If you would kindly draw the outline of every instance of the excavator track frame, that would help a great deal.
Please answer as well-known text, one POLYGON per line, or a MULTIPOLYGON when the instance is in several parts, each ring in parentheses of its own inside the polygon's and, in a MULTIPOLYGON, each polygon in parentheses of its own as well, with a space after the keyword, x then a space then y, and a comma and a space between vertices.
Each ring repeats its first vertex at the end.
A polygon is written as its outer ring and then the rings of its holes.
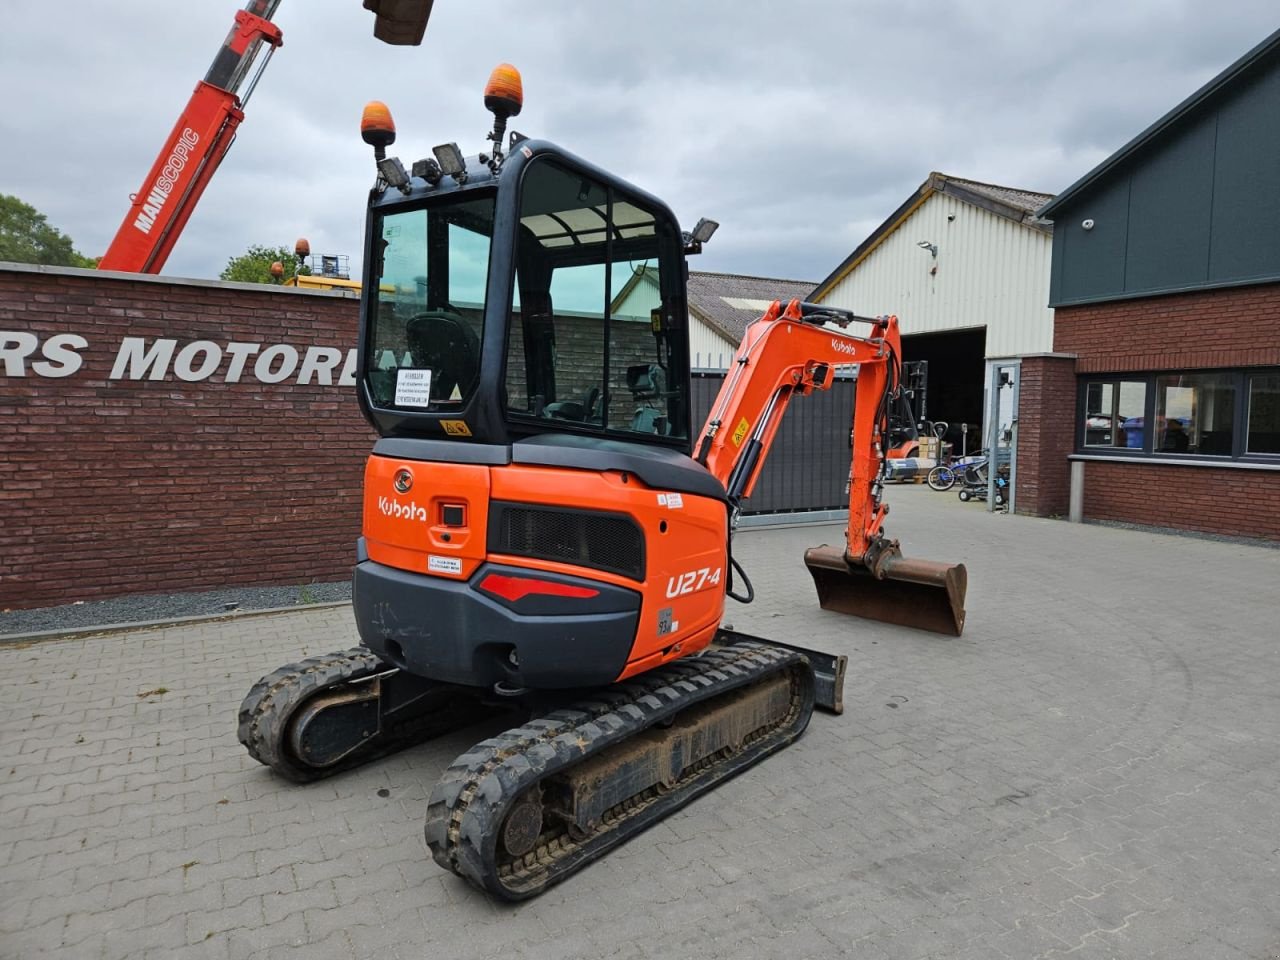
MULTIPOLYGON (((431 794, 423 831, 435 862, 498 898, 515 901, 535 896, 717 785, 793 742, 806 728, 815 706, 815 674, 804 653, 763 642, 742 640, 646 673, 637 679, 608 687, 567 708, 559 709, 477 744, 448 767, 431 794), (693 740, 702 740, 702 749, 673 777, 652 772, 649 784, 633 778, 635 793, 610 805, 587 831, 542 804, 542 798, 582 764, 603 759, 606 766, 633 774, 650 763, 635 756, 637 739, 651 731, 663 760, 662 728, 683 739, 668 752, 681 750, 691 737, 678 729, 683 712, 705 710, 693 740), (733 722, 739 704, 759 710, 764 699, 777 703, 770 690, 754 697, 753 686, 784 683, 786 708, 737 742, 721 743, 715 728, 733 722), (512 854, 502 844, 518 837, 520 854, 512 854), (537 804, 543 813, 541 823, 529 804, 537 804)), ((615 787, 606 776, 594 785, 615 787)))
POLYGON ((284 665, 258 681, 244 698, 238 714, 238 737, 252 757, 293 782, 305 783, 328 777, 492 716, 494 707, 480 703, 475 691, 418 678, 386 663, 367 649, 356 648, 284 665), (345 743, 349 747, 320 762, 307 762, 306 753, 339 747, 345 743))

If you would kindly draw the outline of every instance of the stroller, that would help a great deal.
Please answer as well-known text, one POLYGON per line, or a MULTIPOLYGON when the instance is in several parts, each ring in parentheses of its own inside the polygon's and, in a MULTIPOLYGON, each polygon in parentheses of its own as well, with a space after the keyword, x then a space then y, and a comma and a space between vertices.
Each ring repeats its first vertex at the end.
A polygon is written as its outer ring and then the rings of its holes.
MULTIPOLYGON (((962 486, 957 495, 960 501, 967 502, 971 500, 987 501, 989 493, 989 477, 990 461, 988 457, 966 465, 960 478, 962 486)), ((1008 498, 1007 492, 1010 472, 1008 463, 997 466, 994 499, 995 506, 1003 506, 1008 498)))

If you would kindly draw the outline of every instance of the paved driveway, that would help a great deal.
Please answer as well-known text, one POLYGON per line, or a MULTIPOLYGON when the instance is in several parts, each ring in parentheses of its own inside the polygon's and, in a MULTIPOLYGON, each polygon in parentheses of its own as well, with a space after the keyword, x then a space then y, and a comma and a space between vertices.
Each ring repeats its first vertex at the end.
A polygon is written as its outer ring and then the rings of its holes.
POLYGON ((301 788, 278 781, 246 756, 235 739, 235 707, 256 677, 290 659, 349 646, 355 634, 348 610, 335 608, 0 649, 0 956, 8 958, 403 958, 888 957, 903 958, 1268 958, 1280 955, 1280 649, 1280 550, 998 515, 917 486, 894 489, 891 528, 913 556, 966 561, 971 576, 966 635, 950 640, 819 611, 799 555, 806 544, 841 540, 838 527, 744 532, 735 550, 755 579, 758 603, 729 611, 737 629, 848 653, 851 665, 843 717, 818 715, 802 740, 531 903, 497 906, 429 862, 420 830, 427 794, 445 763, 492 727, 426 745, 329 781, 301 788))

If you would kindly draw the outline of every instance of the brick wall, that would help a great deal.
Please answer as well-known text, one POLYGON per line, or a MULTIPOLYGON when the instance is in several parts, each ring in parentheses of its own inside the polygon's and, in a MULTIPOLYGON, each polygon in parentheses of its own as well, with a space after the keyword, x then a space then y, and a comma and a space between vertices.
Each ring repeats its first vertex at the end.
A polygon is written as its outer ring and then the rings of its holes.
POLYGON ((1076 386, 1075 358, 1067 356, 1023 357, 1020 368, 1017 483, 1016 496, 1017 512, 1037 516, 1063 515, 1067 512, 1069 496, 1069 456, 1074 439, 1076 386))
POLYGON ((1258 365, 1280 365, 1280 283, 1057 308, 1055 314, 1054 351, 1079 355, 1078 373, 1114 372, 1231 367, 1258 365))
POLYGON ((1176 466, 1167 464, 1090 461, 1085 463, 1084 510, 1085 519, 1125 522, 1244 537, 1280 540, 1280 473, 1222 468, 1176 466))
POLYGON ((348 349, 355 344, 359 305, 352 299, 292 289, 122 278, 77 271, 0 269, 0 531, 0 607, 23 608, 128 594, 209 589, 227 585, 299 583, 340 580, 349 575, 359 530, 361 469, 375 436, 358 412, 353 388, 339 384, 348 349), (111 377, 126 337, 176 340, 173 359, 160 379, 128 379, 128 364, 111 377), (227 382, 234 362, 229 343, 260 345, 258 353, 246 355, 237 382, 227 382), (21 359, 23 336, 39 338, 40 350, 21 359), (291 349, 298 365, 293 374, 273 383, 290 365, 291 349), (207 377, 196 379, 219 354, 222 361, 207 377), (80 342, 49 340, 59 334, 84 338, 80 342), (209 344, 181 352, 196 340, 209 344))

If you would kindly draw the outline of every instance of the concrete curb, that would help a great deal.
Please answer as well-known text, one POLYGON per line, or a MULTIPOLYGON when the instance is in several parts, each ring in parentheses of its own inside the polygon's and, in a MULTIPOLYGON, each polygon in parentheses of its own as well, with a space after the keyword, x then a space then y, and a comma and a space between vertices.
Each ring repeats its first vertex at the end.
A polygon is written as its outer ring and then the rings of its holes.
POLYGON ((351 600, 342 600, 238 611, 164 619, 41 631, 22 634, 0 634, 0 646, 9 646, 64 639, 81 639, 124 632, 225 621, 303 611, 330 609, 350 605, 351 600))

